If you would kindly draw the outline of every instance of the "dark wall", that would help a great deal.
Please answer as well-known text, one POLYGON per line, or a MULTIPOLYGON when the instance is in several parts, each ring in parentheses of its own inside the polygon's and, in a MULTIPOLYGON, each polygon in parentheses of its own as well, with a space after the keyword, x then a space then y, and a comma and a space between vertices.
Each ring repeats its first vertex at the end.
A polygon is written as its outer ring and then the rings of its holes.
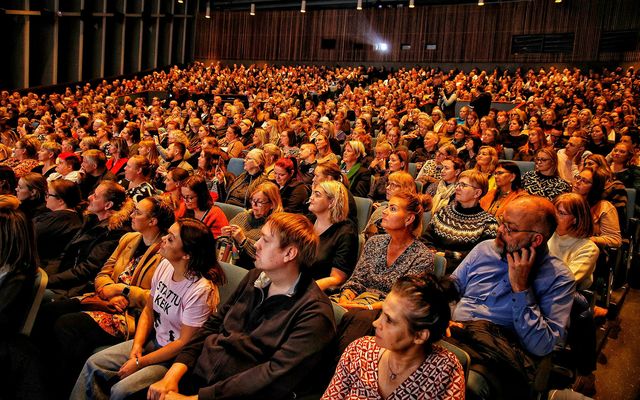
POLYGON ((498 4, 487 3, 484 7, 469 5, 432 6, 355 10, 315 10, 308 8, 305 14, 295 11, 257 11, 256 16, 250 16, 248 12, 214 11, 211 19, 197 19, 195 58, 201 60, 227 60, 288 62, 415 64, 420 63, 522 64, 599 62, 616 63, 640 61, 640 47, 637 42, 640 25, 640 6, 637 0, 565 0, 558 5, 552 0, 533 0, 498 4), (512 53, 512 35, 563 34, 545 39, 545 49, 553 51, 554 41, 564 41, 574 35, 562 52, 519 54, 512 53), (373 45, 382 41, 390 45, 387 53, 376 52, 373 45), (322 39, 335 39, 335 49, 322 49, 322 39), (621 33, 628 49, 611 51, 620 41, 621 33), (604 34, 612 46, 608 48, 599 48, 604 34), (402 51, 401 44, 409 45, 410 49, 402 51), (435 45, 435 50, 428 50, 426 44, 435 45), (635 39, 629 49, 629 35, 635 39))

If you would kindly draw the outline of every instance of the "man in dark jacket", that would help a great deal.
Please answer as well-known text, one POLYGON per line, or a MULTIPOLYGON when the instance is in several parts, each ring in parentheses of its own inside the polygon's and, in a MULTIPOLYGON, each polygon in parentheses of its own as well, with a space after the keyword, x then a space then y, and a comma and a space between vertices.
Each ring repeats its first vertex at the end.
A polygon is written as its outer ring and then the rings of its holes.
POLYGON ((265 398, 273 399, 295 398, 302 386, 302 378, 314 375, 310 372, 320 365, 326 354, 325 350, 335 337, 335 325, 331 304, 306 271, 310 260, 314 260, 318 239, 310 222, 302 215, 279 213, 271 216, 262 229, 262 237, 256 244, 256 269, 250 271, 231 298, 214 313, 178 356, 164 378, 150 387, 148 398, 157 399, 171 392, 198 394, 198 399, 265 398))

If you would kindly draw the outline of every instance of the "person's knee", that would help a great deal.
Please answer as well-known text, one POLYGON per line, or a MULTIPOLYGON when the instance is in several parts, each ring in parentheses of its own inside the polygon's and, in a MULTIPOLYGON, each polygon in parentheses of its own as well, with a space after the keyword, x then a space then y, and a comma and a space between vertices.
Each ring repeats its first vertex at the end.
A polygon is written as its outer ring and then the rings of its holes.
POLYGON ((110 396, 110 400, 123 400, 128 398, 133 394, 130 387, 124 381, 120 381, 116 383, 111 387, 110 396))

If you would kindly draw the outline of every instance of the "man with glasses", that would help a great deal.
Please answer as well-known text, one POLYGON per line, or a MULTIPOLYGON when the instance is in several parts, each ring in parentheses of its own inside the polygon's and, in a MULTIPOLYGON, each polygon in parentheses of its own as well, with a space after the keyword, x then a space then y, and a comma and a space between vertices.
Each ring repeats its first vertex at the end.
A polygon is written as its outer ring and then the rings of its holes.
POLYGON ((506 398, 525 397, 534 378, 537 359, 550 353, 558 340, 564 337, 573 301, 575 286, 573 274, 563 262, 548 253, 547 242, 556 229, 555 210, 551 202, 541 197, 527 196, 513 200, 507 205, 501 219, 496 239, 486 240, 475 247, 452 274, 460 292, 461 297, 452 316, 451 339, 471 355, 471 371, 468 381, 468 388, 479 398, 491 398, 499 392, 506 398))

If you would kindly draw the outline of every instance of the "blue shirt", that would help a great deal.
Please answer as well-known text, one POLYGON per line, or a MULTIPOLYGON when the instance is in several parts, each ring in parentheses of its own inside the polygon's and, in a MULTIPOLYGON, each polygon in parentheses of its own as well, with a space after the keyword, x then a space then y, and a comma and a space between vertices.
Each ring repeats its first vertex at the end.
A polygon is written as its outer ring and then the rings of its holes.
POLYGON ((522 292, 514 293, 509 280, 508 265, 496 248, 494 239, 490 239, 482 242, 475 247, 452 274, 459 287, 461 298, 454 311, 452 320, 459 321, 485 320, 511 329, 517 334, 523 347, 529 352, 537 356, 545 355, 551 352, 559 339, 564 337, 566 327, 568 323, 575 290, 575 281, 572 273, 561 260, 547 253, 537 256, 538 263, 531 272, 535 275, 529 288, 522 292))

